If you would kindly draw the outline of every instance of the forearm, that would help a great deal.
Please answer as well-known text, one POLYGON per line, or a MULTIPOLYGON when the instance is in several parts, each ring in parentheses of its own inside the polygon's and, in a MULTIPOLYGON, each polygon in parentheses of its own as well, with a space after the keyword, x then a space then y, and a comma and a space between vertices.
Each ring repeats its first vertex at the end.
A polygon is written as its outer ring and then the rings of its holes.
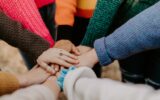
POLYGON ((112 22, 114 17, 117 12, 118 9, 122 2, 122 0, 98 0, 97 3, 96 10, 95 8, 94 14, 89 23, 86 33, 82 42, 81 45, 85 45, 88 46, 93 47, 93 44, 95 40, 104 36, 105 36, 112 22))
POLYGON ((156 96, 155 93, 154 89, 145 85, 139 85, 127 84, 119 82, 118 82, 108 79, 84 78, 78 79, 75 85, 75 88, 74 93, 75 91, 76 98, 82 98, 79 100, 155 100, 152 98, 157 98, 160 92, 157 92, 156 96))
POLYGON ((160 47, 160 33, 159 35, 160 29, 160 22, 159 24, 160 20, 159 16, 160 16, 159 10, 160 8, 160 2, 157 3, 157 4, 151 7, 138 15, 130 20, 125 24, 118 29, 109 36, 108 37, 104 37, 95 41, 94 46, 95 48, 100 61, 101 65, 106 65, 110 64, 113 60, 118 59, 123 59, 127 57, 136 53, 143 52, 141 51, 148 50, 158 48, 160 47))
POLYGON ((5 41, 13 46, 14 46, 20 49, 25 52, 29 55, 33 55, 32 56, 35 61, 39 55, 44 51, 49 48, 49 43, 37 35, 35 35, 35 34, 28 31, 24 29, 23 28, 20 23, 17 22, 12 20, 4 14, 5 13, 0 12, 0 34, 1 32, 0 36, 0 40, 1 39, 5 41))
POLYGON ((38 35, 50 43, 50 46, 53 46, 54 44, 54 42, 49 32, 42 19, 35 3, 34 0, 22 0, 18 1, 14 0, 0 0, 0 7, 7 16, 8 14, 8 16, 16 21, 20 22, 23 26, 23 28, 27 29, 28 30, 35 33, 37 35, 38 35))
POLYGON ((2 100, 26 100, 24 99, 31 100, 56 100, 56 98, 54 94, 49 88, 42 85, 36 85, 34 86, 33 86, 19 90, 18 90, 12 94, 10 95, 6 95, 0 98, 2 100))

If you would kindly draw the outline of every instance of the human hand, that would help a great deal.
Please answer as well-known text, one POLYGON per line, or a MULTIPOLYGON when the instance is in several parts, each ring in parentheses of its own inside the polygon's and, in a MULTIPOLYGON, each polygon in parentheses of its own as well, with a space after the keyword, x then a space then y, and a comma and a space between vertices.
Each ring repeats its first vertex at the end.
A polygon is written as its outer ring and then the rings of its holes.
POLYGON ((79 59, 79 64, 75 65, 75 66, 79 67, 83 66, 87 66, 91 68, 93 68, 93 67, 97 62, 98 64, 98 57, 97 57, 95 49, 92 49, 92 50, 86 53, 85 53, 78 57, 79 59))
POLYGON ((78 49, 77 47, 76 49, 76 47, 71 41, 67 40, 60 40, 58 41, 57 41, 54 47, 57 48, 59 48, 67 51, 75 55, 80 55, 80 53, 78 49))
POLYGON ((35 84, 39 84, 45 81, 51 74, 46 72, 45 70, 41 68, 36 65, 35 67, 28 72, 24 74, 20 75, 16 75, 16 76, 19 81, 21 87, 25 87, 35 84))
POLYGON ((77 47, 81 55, 82 54, 83 54, 91 50, 93 48, 86 46, 80 45, 77 47))
POLYGON ((78 57, 72 54, 71 54, 68 52, 64 50, 56 48, 51 48, 49 49, 42 53, 43 54, 39 56, 37 60, 37 63, 43 68, 49 72, 52 72, 50 73, 55 74, 55 70, 48 65, 50 64, 57 64, 65 67, 69 67, 75 64, 78 64, 79 63, 78 58, 78 57))

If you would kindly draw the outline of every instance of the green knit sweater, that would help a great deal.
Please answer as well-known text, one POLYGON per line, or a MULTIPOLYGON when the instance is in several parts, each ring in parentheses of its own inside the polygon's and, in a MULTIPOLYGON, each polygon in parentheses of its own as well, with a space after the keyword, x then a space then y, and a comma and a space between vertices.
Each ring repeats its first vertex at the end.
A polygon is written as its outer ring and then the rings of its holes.
POLYGON ((95 11, 94 14, 94 15, 91 19, 85 35, 83 41, 82 39, 81 45, 85 45, 88 46, 93 47, 93 44, 95 40, 104 36, 106 36, 108 35, 116 29, 127 21, 131 18, 133 17, 145 9, 149 7, 159 1, 160 0, 98 0, 97 6, 95 11))

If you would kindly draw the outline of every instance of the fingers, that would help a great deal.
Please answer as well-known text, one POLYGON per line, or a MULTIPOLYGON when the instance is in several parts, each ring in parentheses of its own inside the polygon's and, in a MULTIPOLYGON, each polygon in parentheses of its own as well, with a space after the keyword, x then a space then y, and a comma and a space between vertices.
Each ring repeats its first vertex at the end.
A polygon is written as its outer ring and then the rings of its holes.
POLYGON ((38 63, 40 66, 42 68, 48 72, 52 74, 55 74, 55 70, 52 68, 47 64, 41 61, 38 62, 38 63))
POLYGON ((62 55, 63 53, 64 55, 77 60, 78 58, 78 57, 64 50, 60 50, 62 51, 62 55))
POLYGON ((52 64, 51 66, 57 73, 60 69, 60 66, 56 64, 52 64))
MULTIPOLYGON (((69 67, 73 65, 65 61, 60 58, 61 59, 57 59, 53 60, 57 63, 56 64, 67 67, 69 67)), ((53 63, 54 63, 54 62, 53 61, 53 63)))
POLYGON ((80 52, 78 48, 76 48, 73 44, 71 51, 73 53, 78 56, 80 56, 80 52))
POLYGON ((80 62, 78 60, 72 59, 64 55, 63 55, 59 57, 61 58, 59 59, 62 59, 67 62, 73 64, 78 64, 80 62))

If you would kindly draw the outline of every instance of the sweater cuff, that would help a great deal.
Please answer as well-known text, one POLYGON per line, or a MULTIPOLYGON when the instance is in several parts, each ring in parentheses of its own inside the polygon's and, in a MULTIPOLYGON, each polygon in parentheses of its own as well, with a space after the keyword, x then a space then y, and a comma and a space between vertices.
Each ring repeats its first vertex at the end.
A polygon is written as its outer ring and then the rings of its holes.
POLYGON ((94 48, 93 47, 93 42, 94 38, 92 34, 90 36, 86 36, 86 34, 81 43, 81 45, 82 45, 90 47, 94 48), (89 37, 89 38, 88 39, 88 37, 89 37))
POLYGON ((0 82, 1 80, 0 85, 0 96, 6 94, 11 93, 20 88, 20 85, 18 79, 13 75, 9 73, 5 72, 0 72, 0 82))
POLYGON ((96 51, 97 55, 99 59, 99 61, 101 65, 101 66, 105 66, 113 62, 113 60, 110 56, 107 51, 107 47, 105 45, 105 37, 102 38, 97 40, 96 40, 94 44, 94 47, 96 51))
POLYGON ((73 27, 68 25, 59 25, 57 28, 57 34, 58 32, 57 36, 57 40, 66 39, 71 40, 72 36, 72 33, 73 27))
POLYGON ((75 96, 76 94, 75 90, 76 88, 76 84, 79 79, 86 78, 97 78, 95 74, 92 69, 91 69, 86 66, 82 66, 79 68, 77 68, 73 71, 69 72, 66 76, 64 80, 64 93, 68 98, 68 100, 76 100, 75 96))

